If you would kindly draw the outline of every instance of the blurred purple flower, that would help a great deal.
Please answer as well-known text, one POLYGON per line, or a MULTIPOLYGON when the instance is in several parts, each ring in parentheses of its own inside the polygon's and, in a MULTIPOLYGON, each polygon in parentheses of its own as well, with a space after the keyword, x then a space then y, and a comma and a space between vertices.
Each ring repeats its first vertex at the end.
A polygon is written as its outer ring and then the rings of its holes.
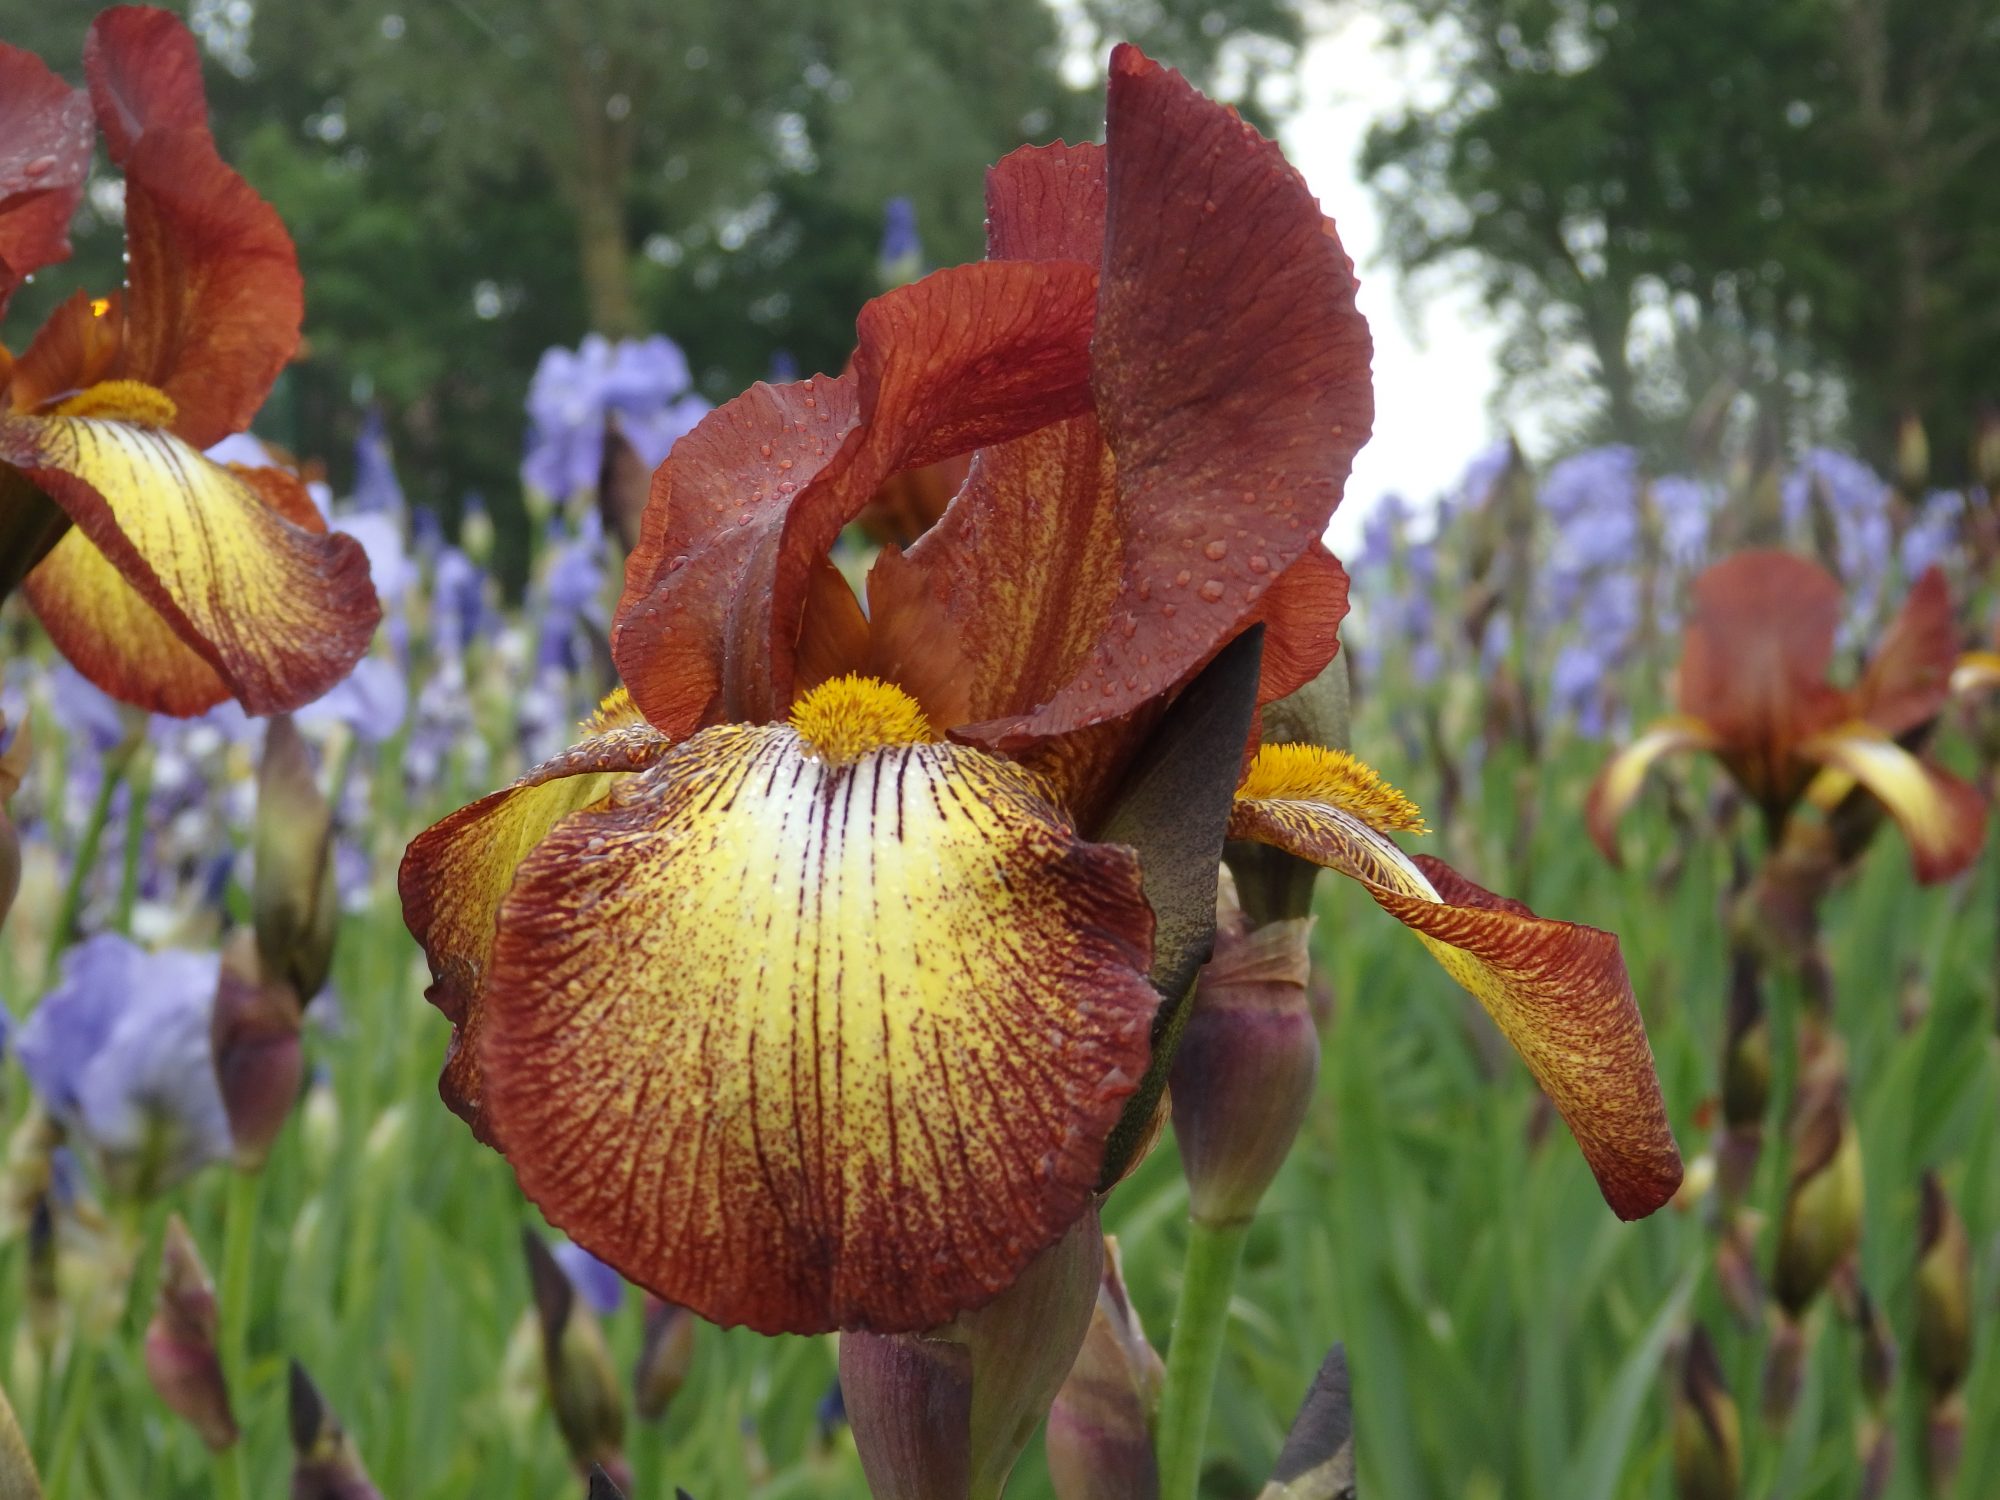
POLYGON ((1851 611, 1843 633, 1850 640, 1872 621, 1892 547, 1891 489, 1868 465, 1847 453, 1816 447, 1784 478, 1779 491, 1786 525, 1797 535, 1812 536, 1815 532, 1815 511, 1821 509, 1833 527, 1834 557, 1829 559, 1847 591, 1851 611))
POLYGON ((66 661, 58 663, 49 675, 48 684, 53 711, 58 724, 73 743, 87 747, 94 755, 102 756, 123 742, 127 731, 121 707, 86 679, 66 661))
POLYGON ((1899 550, 1901 567, 1906 578, 1913 580, 1933 565, 1949 567, 1960 557, 1962 527, 1970 509, 1964 496, 1956 491, 1933 491, 1925 499, 1902 537, 1899 550))
POLYGON ((600 477, 606 416, 615 411, 628 441, 649 469, 663 460, 674 442, 710 409, 693 390, 689 366, 679 346, 662 335, 615 343, 591 333, 577 350, 555 347, 543 352, 526 401, 531 426, 522 471, 524 483, 560 501, 596 487, 600 477))
POLYGON ((432 626, 434 647, 438 652, 455 657, 463 653, 485 628, 487 612, 485 574, 461 549, 447 545, 439 554, 432 585, 432 626))
POLYGON ((371 406, 365 414, 355 447, 355 479, 349 507, 356 513, 385 512, 393 516, 402 516, 405 506, 405 495, 396 474, 384 418, 380 406, 371 406))
POLYGON ((606 579, 602 525, 598 511, 587 511, 575 538, 559 544, 545 578, 536 658, 538 670, 576 673, 588 659, 589 637, 583 628, 587 621, 601 625, 601 599, 606 579))
POLYGON ((367 510, 347 514, 334 522, 332 529, 352 536, 362 547, 368 558, 371 580, 386 612, 396 610, 416 578, 416 567, 409 555, 402 526, 391 514, 378 510, 367 510))
POLYGON ((792 383, 800 378, 799 366, 796 358, 789 349, 780 347, 771 352, 767 381, 773 385, 792 383))
POLYGON ((371 656, 357 662, 352 672, 317 699, 301 708, 294 717, 302 727, 326 727, 341 723, 351 730, 362 744, 373 746, 387 741, 402 725, 408 709, 408 684, 403 670, 390 660, 371 656))
POLYGON ((228 435, 204 451, 206 456, 214 463, 254 468, 273 466, 277 460, 266 445, 251 432, 242 432, 228 435))
POLYGON ((553 1257, 579 1295, 599 1316, 608 1316, 616 1312, 623 1302, 626 1284, 617 1272, 582 1247, 565 1238, 559 1238, 550 1248, 553 1257))
POLYGON ((17 1045, 23 1069, 51 1115, 100 1158, 114 1184, 141 1193, 156 1192, 231 1154, 231 1139, 214 1069, 209 1027, 220 966, 219 955, 169 950, 150 954, 121 936, 100 933, 66 952, 60 982, 22 1026, 17 1045))
POLYGON ((917 227, 914 203, 909 197, 898 195, 887 199, 884 205, 884 230, 878 253, 878 269, 883 285, 890 287, 902 285, 918 278, 923 270, 923 251, 917 227))
POLYGON ((1717 487, 1686 475, 1670 475, 1651 481, 1650 495, 1660 522, 1663 547, 1667 561, 1676 569, 1692 569, 1705 559, 1709 529, 1713 515, 1720 507, 1722 496, 1717 487))
POLYGON ((1551 468, 1541 490, 1541 505, 1553 523, 1553 536, 1543 578, 1545 606, 1559 617, 1574 609, 1592 575, 1606 569, 1628 566, 1637 560, 1641 534, 1639 508, 1640 486, 1638 455, 1631 447, 1617 445, 1588 450, 1563 460, 1551 468))

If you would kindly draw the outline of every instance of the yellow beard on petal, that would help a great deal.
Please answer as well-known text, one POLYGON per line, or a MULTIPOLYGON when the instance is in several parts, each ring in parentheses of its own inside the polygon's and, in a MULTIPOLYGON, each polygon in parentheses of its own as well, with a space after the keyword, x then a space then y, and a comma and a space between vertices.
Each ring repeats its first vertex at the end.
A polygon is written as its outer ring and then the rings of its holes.
POLYGON ((917 701, 899 687, 874 677, 852 673, 819 684, 797 700, 790 715, 791 725, 808 749, 828 765, 849 765, 871 752, 893 746, 935 742, 937 737, 917 701))
POLYGON ((1348 752, 1307 744, 1263 744, 1259 749, 1237 793, 1238 800, 1306 801, 1342 809, 1379 832, 1427 833, 1421 810, 1404 793, 1390 785, 1371 767, 1348 752))
POLYGON ((100 382, 68 398, 55 408, 54 415, 119 421, 160 428, 170 427, 178 416, 178 406, 165 392, 143 382, 119 379, 100 382))

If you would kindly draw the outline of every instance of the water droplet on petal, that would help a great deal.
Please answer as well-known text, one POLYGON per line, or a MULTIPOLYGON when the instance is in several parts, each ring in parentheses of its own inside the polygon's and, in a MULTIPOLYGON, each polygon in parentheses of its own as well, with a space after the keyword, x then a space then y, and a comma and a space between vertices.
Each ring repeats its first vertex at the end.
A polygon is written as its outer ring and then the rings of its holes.
POLYGON ((1203 583, 1198 590, 1199 597, 1205 601, 1212 603, 1220 600, 1223 594, 1223 586, 1219 581, 1211 579, 1203 583))
POLYGON ((54 168, 58 159, 53 155, 44 155, 27 162, 23 168, 24 175, 29 178, 41 177, 54 168))
POLYGON ((1269 560, 1264 554, 1252 554, 1248 560, 1248 565, 1251 571, 1256 574, 1263 574, 1269 571, 1269 560))
POLYGON ((1192 574, 1187 570, 1183 569, 1178 572, 1174 579, 1174 587, 1186 587, 1191 580, 1192 574))
POLYGON ((1221 539, 1210 540, 1204 548, 1204 555, 1212 561, 1221 561, 1228 553, 1228 543, 1221 539))

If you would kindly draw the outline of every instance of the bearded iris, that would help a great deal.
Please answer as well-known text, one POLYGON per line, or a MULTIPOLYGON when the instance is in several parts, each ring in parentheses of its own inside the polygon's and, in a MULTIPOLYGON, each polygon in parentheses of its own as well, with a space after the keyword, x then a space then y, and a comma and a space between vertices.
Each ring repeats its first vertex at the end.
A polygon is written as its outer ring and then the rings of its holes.
POLYGON ((154 711, 191 717, 233 696, 254 713, 282 712, 315 698, 345 674, 365 648, 380 614, 361 547, 331 535, 301 484, 285 470, 214 464, 200 451, 245 428, 297 345, 303 299, 293 246, 276 214, 218 155, 208 130, 196 43, 179 21, 163 11, 123 6, 96 19, 85 50, 89 92, 72 90, 31 54, 0 43, 0 307, 29 274, 68 255, 67 226, 88 175, 96 130, 123 174, 129 284, 107 297, 80 292, 60 305, 17 358, 0 349, 0 590, 18 583, 61 652, 109 695, 154 711))
POLYGON ((1651 764, 1670 752, 1701 749, 1717 757, 1776 832, 1806 802, 1830 809, 1859 786, 1894 818, 1910 847, 1915 873, 1924 882, 1949 879, 1976 860, 1984 838, 1985 806, 1976 789, 1907 748, 1933 725, 1949 696, 1958 655, 1956 626, 1944 577, 1935 567, 1920 577, 1855 685, 1841 689, 1827 680, 1847 600, 1842 587, 1825 569, 1789 553, 1753 550, 1718 562, 1698 578, 1676 684, 1680 712, 1653 726, 1605 764, 1588 797, 1590 832, 1608 857, 1616 857, 1615 824, 1636 798, 1651 764))
MULTIPOLYGON (((1283 697, 1327 666, 1346 605, 1346 576, 1318 540, 1372 417, 1366 332, 1340 241, 1276 146, 1128 46, 1112 56, 1106 145, 1023 149, 988 177, 989 258, 896 289, 864 308, 848 373, 750 390, 705 418, 658 470, 612 635, 624 681, 575 747, 420 835, 402 868, 405 914, 433 966, 432 999, 455 1024, 441 1090, 557 1225, 627 1277, 715 1321, 777 1331, 929 1329, 994 1296, 1089 1208, 1113 1137, 1154 1063, 1156 912, 1135 850, 1098 839, 1143 746, 1208 662, 1261 624, 1257 700, 1283 697), (935 527, 874 563, 863 608, 827 557, 840 531, 894 475, 970 453, 970 474, 935 527)), ((1258 753, 1240 787, 1228 835, 1276 843, 1356 877, 1486 1002, 1570 1120, 1617 1211, 1650 1212, 1680 1175, 1630 986, 1610 935, 1541 919, 1393 846, 1415 813, 1355 762, 1297 749, 1258 753)), ((1245 763, 1247 717, 1227 747, 1225 777, 1245 763)), ((1212 914, 1220 825, 1203 874, 1212 914)))

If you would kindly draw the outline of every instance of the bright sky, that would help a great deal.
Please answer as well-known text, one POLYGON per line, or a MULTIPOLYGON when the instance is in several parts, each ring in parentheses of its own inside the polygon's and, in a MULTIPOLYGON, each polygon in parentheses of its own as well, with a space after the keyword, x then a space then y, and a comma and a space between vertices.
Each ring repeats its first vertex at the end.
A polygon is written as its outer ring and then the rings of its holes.
POLYGON ((1502 433, 1486 409, 1497 382, 1496 337, 1476 298, 1460 288, 1428 295, 1414 316, 1402 303, 1398 279, 1379 255, 1381 224, 1370 195, 1358 178, 1357 163, 1367 128, 1437 81, 1420 59, 1412 64, 1382 47, 1380 19, 1350 12, 1311 40, 1304 58, 1300 107, 1281 134, 1288 157, 1301 171, 1336 224, 1360 278, 1359 304, 1373 331, 1376 416, 1373 436, 1358 457, 1342 503, 1327 536, 1336 554, 1351 551, 1362 517, 1387 492, 1398 491, 1420 506, 1451 487, 1473 456, 1502 433))

